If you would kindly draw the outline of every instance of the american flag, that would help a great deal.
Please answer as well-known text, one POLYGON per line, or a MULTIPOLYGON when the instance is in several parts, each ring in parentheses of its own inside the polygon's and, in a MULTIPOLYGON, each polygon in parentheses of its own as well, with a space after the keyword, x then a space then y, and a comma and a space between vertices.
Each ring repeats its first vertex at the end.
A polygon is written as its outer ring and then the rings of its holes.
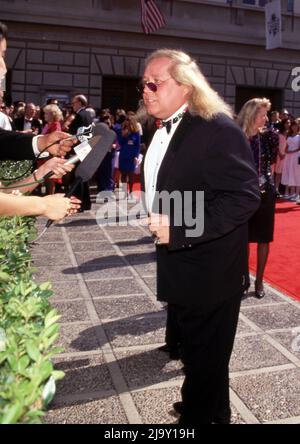
POLYGON ((159 9, 154 0, 141 0, 141 18, 143 31, 147 34, 153 32, 166 25, 165 19, 159 9))

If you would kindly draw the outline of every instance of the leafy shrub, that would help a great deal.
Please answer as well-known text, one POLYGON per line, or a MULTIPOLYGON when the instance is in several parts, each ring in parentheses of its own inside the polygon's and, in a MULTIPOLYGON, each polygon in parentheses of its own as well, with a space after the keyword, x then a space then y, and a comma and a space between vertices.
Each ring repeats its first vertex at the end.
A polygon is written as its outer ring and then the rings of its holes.
POLYGON ((62 350, 53 346, 58 336, 58 316, 56 310, 52 310, 47 298, 52 294, 50 283, 45 283, 38 285, 33 279, 34 270, 31 265, 31 258, 28 248, 28 242, 30 238, 35 237, 34 222, 33 218, 0 218, 0 424, 21 423, 41 423, 41 418, 44 414, 43 410, 53 397, 55 390, 55 381, 63 377, 64 373, 53 369, 51 358, 62 350))

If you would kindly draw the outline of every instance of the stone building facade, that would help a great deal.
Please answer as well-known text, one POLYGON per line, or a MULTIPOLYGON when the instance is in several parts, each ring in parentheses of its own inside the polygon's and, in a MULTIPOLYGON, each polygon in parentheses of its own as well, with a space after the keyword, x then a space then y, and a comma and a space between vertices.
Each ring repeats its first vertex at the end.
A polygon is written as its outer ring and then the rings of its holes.
POLYGON ((282 0, 283 44, 280 49, 265 51, 264 1, 258 0, 155 0, 165 17, 167 25, 151 35, 145 35, 141 28, 139 0, 55 0, 46 3, 35 0, 0 0, 1 20, 9 26, 9 47, 7 53, 7 61, 10 69, 8 77, 8 88, 13 100, 31 101, 42 105, 48 97, 58 97, 62 103, 69 102, 72 95, 79 92, 86 94, 90 103, 95 107, 105 106, 134 108, 138 98, 135 91, 135 86, 143 71, 143 62, 148 53, 157 48, 164 47, 180 48, 192 54, 196 59, 211 83, 227 101, 238 109, 245 100, 254 95, 268 95, 276 108, 285 107, 296 115, 300 115, 300 93, 292 89, 292 70, 300 64, 300 0, 295 0, 294 12, 289 11, 289 0, 282 0))

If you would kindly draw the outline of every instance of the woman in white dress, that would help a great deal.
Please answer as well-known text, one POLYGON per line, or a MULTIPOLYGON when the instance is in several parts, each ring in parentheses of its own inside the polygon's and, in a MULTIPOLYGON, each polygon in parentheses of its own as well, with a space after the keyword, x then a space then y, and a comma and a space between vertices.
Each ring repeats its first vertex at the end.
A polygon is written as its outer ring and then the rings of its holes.
POLYGON ((283 167, 282 178, 282 182, 286 187, 285 193, 285 197, 287 197, 288 187, 290 187, 290 195, 288 196, 289 200, 293 201, 297 201, 299 197, 300 187, 300 165, 298 160, 299 156, 300 146, 300 136, 299 131, 300 127, 298 121, 293 121, 291 124, 291 128, 289 137, 287 139, 287 145, 286 154, 283 167))

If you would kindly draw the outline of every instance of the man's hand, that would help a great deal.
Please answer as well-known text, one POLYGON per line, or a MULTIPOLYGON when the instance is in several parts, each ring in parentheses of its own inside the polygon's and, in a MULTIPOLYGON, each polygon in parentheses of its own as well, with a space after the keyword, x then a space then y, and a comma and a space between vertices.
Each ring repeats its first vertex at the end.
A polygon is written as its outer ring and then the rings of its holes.
POLYGON ((159 245, 164 245, 169 243, 170 237, 170 228, 169 219, 167 215, 152 213, 148 219, 148 227, 151 233, 154 237, 155 239, 155 243, 159 245))
POLYGON ((37 142, 38 148, 40 152, 46 148, 53 156, 63 156, 70 151, 72 147, 77 141, 76 137, 70 138, 71 136, 68 134, 60 131, 57 131, 38 137, 37 142))

